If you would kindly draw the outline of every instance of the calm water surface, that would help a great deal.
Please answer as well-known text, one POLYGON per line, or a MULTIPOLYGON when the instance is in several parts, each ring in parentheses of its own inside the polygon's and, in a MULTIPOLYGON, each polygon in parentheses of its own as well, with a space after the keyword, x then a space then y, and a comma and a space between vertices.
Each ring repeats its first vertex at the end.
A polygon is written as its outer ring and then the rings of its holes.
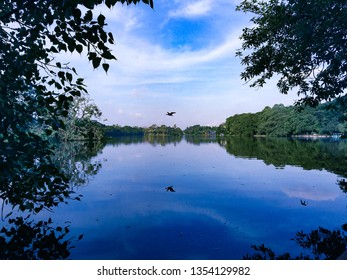
POLYGON ((120 141, 106 144, 90 162, 99 167, 93 176, 89 176, 87 182, 74 188, 78 193, 83 195, 81 201, 74 201, 56 208, 53 213, 47 212, 43 216, 50 217, 57 223, 71 222, 71 235, 84 236, 71 251, 70 259, 241 259, 250 252, 252 244, 264 244, 279 253, 288 252, 294 255, 303 251, 292 239, 298 231, 308 232, 321 226, 330 229, 340 228, 346 221, 347 197, 337 182, 346 176, 347 147, 345 142, 300 141, 261 139, 231 139, 227 141, 202 141, 188 138, 170 141, 120 141), (172 185, 176 192, 166 192, 165 187, 172 185), (303 206, 299 200, 307 202, 307 206, 303 206))

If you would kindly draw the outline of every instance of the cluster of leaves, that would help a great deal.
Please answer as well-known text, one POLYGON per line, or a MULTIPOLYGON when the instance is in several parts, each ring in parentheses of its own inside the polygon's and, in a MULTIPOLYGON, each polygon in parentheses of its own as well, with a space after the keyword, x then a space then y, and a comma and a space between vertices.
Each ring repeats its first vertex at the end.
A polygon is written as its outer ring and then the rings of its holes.
POLYGON ((310 0, 306 1, 296 0, 272 0, 268 1, 252 0, 245 0, 238 6, 237 10, 254 14, 252 20, 252 27, 244 28, 241 36, 242 46, 237 53, 246 69, 241 74, 242 79, 246 81, 252 81, 251 86, 263 86, 267 80, 275 76, 280 76, 277 85, 281 93, 286 94, 293 89, 298 89, 298 96, 302 96, 296 104, 318 105, 322 101, 329 101, 344 94, 347 86, 347 62, 346 58, 347 44, 346 32, 347 28, 347 2, 343 0, 310 0))
POLYGON ((272 108, 268 107, 264 108, 261 112, 255 113, 247 113, 235 115, 228 118, 225 125, 224 133, 232 135, 238 135, 249 136, 256 135, 279 136, 289 136, 303 134, 330 134, 336 133, 347 134, 347 125, 345 113, 345 103, 342 107, 340 104, 340 99, 336 99, 333 106, 331 103, 319 105, 317 108, 307 107, 301 110, 297 110, 295 106, 274 105, 272 108))
POLYGON ((308 249, 310 251, 307 254, 301 253, 298 256, 292 257, 289 252, 280 255, 276 255, 274 251, 264 245, 251 245, 252 249, 255 251, 253 255, 246 255, 243 259, 264 260, 292 260, 290 259, 301 260, 313 259, 317 260, 321 259, 328 260, 335 260, 341 256, 346 250, 347 246, 347 237, 344 232, 347 224, 342 225, 343 231, 338 229, 334 230, 330 230, 320 227, 314 230, 309 233, 305 233, 301 231, 297 233, 294 239, 297 244, 304 249, 308 249))

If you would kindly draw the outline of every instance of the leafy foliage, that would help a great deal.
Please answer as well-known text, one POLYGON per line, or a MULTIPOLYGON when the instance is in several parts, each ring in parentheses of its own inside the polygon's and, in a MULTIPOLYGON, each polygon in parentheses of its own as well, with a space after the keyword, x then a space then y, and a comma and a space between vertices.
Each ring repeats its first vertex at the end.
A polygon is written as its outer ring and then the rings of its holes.
POLYGON ((318 105, 321 101, 330 101, 336 97, 344 95, 347 84, 346 70, 347 66, 346 54, 347 50, 347 40, 345 31, 347 27, 347 2, 343 0, 310 0, 306 1, 294 0, 273 0, 267 1, 245 0, 237 7, 238 11, 255 14, 251 20, 252 26, 244 29, 241 38, 243 42, 242 47, 237 53, 246 69, 241 74, 241 78, 246 81, 252 81, 251 86, 263 86, 267 80, 273 77, 279 77, 277 85, 281 93, 286 94, 294 88, 300 97, 296 104, 318 105))
POLYGON ((102 114, 100 110, 92 101, 88 96, 83 96, 79 97, 75 97, 68 111, 67 116, 60 116, 65 125, 65 129, 60 128, 58 132, 54 136, 61 140, 65 141, 78 140, 99 140, 103 138, 102 125, 96 120, 99 120, 102 114))
POLYGON ((226 122, 226 132, 229 134, 234 135, 247 136, 251 136, 257 134, 257 130, 258 120, 259 114, 245 113, 243 114, 238 114, 228 118, 226 122))

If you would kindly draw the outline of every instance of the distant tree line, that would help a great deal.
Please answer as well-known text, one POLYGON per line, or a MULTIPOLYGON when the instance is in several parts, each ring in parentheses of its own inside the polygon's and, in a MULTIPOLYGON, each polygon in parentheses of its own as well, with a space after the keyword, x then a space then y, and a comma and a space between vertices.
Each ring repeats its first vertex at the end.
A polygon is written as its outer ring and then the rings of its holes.
POLYGON ((340 134, 346 137, 347 133, 347 98, 339 98, 332 102, 322 104, 317 107, 311 107, 285 106, 282 104, 277 104, 272 107, 265 107, 262 111, 255 113, 246 113, 233 115, 227 118, 225 122, 218 126, 208 126, 196 125, 190 126, 183 130, 175 125, 172 127, 164 125, 158 125, 154 124, 148 127, 109 125, 101 124, 98 120, 102 114, 95 104, 87 97, 75 98, 74 105, 70 107, 68 114, 64 117, 65 129, 59 129, 56 133, 55 137, 65 141, 76 140, 99 140, 105 138, 114 138, 122 136, 182 136, 183 134, 189 136, 207 137, 219 135, 232 136, 251 136, 258 135, 274 137, 284 137, 300 135, 310 135, 314 134, 325 135, 340 134))
POLYGON ((330 103, 325 103, 315 108, 311 107, 298 108, 297 106, 285 106, 281 104, 274 105, 272 108, 266 106, 261 112, 238 114, 227 118, 226 123, 220 127, 219 131, 227 135, 247 136, 260 135, 279 137, 307 134, 324 134, 331 135, 335 133, 347 135, 347 125, 346 100, 340 99, 330 103))
POLYGON ((107 138, 113 138, 121 136, 143 136, 144 134, 144 128, 138 127, 137 126, 133 127, 129 126, 112 125, 110 126, 104 126, 103 128, 104 136, 107 138))
POLYGON ((114 125, 110 126, 105 126, 103 127, 104 137, 107 138, 113 138, 121 136, 143 136, 147 135, 160 136, 179 136, 183 135, 183 131, 179 128, 175 126, 172 127, 164 125, 159 126, 154 124, 149 127, 138 127, 114 125))
POLYGON ((184 130, 184 134, 188 135, 203 136, 213 136, 215 135, 218 128, 219 127, 213 126, 208 126, 194 125, 188 127, 184 130))
POLYGON ((178 136, 183 135, 183 131, 178 127, 175 125, 172 127, 164 125, 158 126, 154 124, 149 127, 144 129, 145 136, 146 135, 167 136, 178 136))

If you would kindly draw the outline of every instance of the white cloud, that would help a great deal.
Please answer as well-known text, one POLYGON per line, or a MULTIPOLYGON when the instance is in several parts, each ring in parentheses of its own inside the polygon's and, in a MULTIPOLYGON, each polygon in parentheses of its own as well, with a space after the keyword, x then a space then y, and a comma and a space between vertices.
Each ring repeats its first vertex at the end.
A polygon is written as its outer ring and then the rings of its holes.
POLYGON ((141 84, 149 84, 168 83, 172 84, 185 83, 192 80, 203 79, 207 77, 199 77, 198 74, 207 69, 218 68, 217 62, 225 63, 234 60, 235 49, 239 46, 239 42, 237 38, 230 37, 218 45, 196 51, 184 50, 164 49, 158 45, 154 45, 149 42, 133 38, 128 38, 123 42, 118 44, 116 50, 118 61, 112 64, 109 75, 114 75, 119 76, 109 79, 108 83, 122 85, 131 83, 132 85, 141 84))
POLYGON ((142 27, 141 16, 141 9, 132 9, 135 7, 123 5, 116 5, 110 9, 103 5, 96 7, 93 11, 94 17, 98 16, 101 12, 106 18, 107 25, 114 25, 118 27, 117 31, 122 33, 126 33, 130 32, 134 29, 142 27))
POLYGON ((135 113, 132 115, 136 118, 142 118, 142 114, 140 113, 135 113))
POLYGON ((212 8, 212 1, 210 0, 202 0, 198 1, 194 1, 186 2, 183 4, 177 9, 169 13, 169 16, 174 18, 175 17, 189 17, 187 18, 202 16, 206 15, 212 8))

